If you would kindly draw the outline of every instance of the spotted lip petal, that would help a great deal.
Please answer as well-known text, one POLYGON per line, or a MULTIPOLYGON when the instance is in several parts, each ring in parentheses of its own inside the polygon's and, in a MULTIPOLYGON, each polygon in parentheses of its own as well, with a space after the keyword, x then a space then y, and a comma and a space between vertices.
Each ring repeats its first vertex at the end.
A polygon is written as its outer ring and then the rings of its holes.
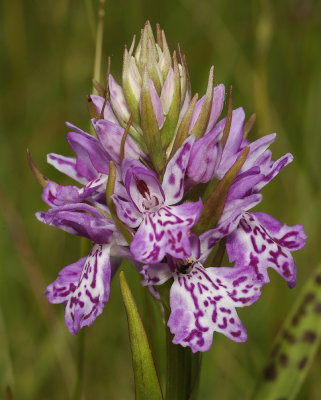
POLYGON ((80 328, 91 325, 96 318, 102 313, 104 307, 104 303, 108 301, 110 292, 111 267, 110 260, 110 245, 103 245, 95 244, 85 262, 77 288, 69 298, 66 304, 65 311, 65 321, 69 331, 73 334, 77 334, 80 328))
POLYGON ((130 249, 136 260, 145 263, 158 263, 163 259, 166 253, 172 256, 181 259, 191 257, 192 250, 189 231, 199 218, 202 208, 202 203, 200 199, 197 203, 188 202, 178 206, 166 206, 162 207, 156 212, 147 214, 138 229, 130 246, 130 249))
POLYGON ((214 331, 220 332, 233 341, 240 342, 246 341, 247 337, 246 331, 234 308, 249 305, 256 301, 260 295, 261 286, 255 278, 255 274, 251 273, 250 268, 234 268, 226 267, 205 269, 200 263, 196 262, 188 274, 174 272, 174 282, 170 291, 170 300, 171 314, 168 321, 168 326, 174 335, 173 343, 190 347, 193 353, 200 351, 207 351, 211 346, 214 331))
POLYGON ((296 225, 292 227, 284 226, 266 213, 244 213, 237 228, 232 234, 228 236, 226 246, 228 255, 231 262, 235 261, 235 265, 250 265, 257 275, 258 279, 265 283, 269 282, 269 277, 266 269, 270 267, 277 271, 288 283, 289 287, 294 287, 296 283, 296 267, 291 252, 299 249, 304 246, 306 237, 302 225, 296 225))

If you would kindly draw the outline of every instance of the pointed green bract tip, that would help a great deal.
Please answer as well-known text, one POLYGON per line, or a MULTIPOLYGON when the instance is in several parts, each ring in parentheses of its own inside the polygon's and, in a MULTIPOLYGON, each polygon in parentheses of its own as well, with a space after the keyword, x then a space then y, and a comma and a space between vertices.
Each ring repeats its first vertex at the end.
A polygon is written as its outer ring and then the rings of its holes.
POLYGON ((42 187, 44 187, 49 183, 49 179, 45 176, 42 174, 33 161, 31 154, 29 149, 27 149, 27 157, 30 168, 33 174, 42 187))

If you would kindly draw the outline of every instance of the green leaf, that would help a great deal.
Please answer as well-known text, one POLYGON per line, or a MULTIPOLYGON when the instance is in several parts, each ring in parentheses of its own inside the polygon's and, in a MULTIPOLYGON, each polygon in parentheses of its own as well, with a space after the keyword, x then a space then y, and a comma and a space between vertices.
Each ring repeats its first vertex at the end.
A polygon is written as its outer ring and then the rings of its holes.
POLYGON ((155 366, 148 340, 134 299, 122 270, 119 275, 121 292, 127 316, 128 325, 132 356, 135 384, 136 400, 159 400, 163 399, 162 393, 155 366))
POLYGON ((279 399, 288 400, 294 400, 303 383, 321 341, 321 263, 316 269, 312 276, 307 282, 287 318, 281 330, 277 336, 271 353, 263 373, 258 382, 250 399, 253 400, 275 400, 279 399))

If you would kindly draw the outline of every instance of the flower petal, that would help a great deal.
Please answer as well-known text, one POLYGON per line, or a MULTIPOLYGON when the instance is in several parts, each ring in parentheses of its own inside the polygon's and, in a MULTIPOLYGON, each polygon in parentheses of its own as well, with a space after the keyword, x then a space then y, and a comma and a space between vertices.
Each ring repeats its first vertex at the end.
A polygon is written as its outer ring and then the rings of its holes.
POLYGON ((76 181, 85 185, 88 181, 89 180, 82 175, 81 175, 77 169, 77 159, 73 157, 66 157, 58 154, 52 153, 51 153, 47 155, 47 163, 53 166, 59 171, 70 177, 76 181))
POLYGON ((172 207, 168 206, 160 208, 157 212, 147 214, 144 219, 135 235, 130 247, 130 249, 136 260, 145 263, 158 263, 163 259, 166 253, 176 258, 183 259, 191 256, 192 250, 189 231, 199 218, 202 207, 202 203, 200 199, 197 203, 188 202, 178 206, 172 207))
MULTIPOLYGON (((104 108, 104 117, 103 115, 104 120, 106 120, 115 124, 119 124, 119 123, 113 112, 110 104, 109 101, 107 101, 104 108)), ((90 95, 90 97, 93 103, 95 108, 98 115, 102 114, 101 113, 102 108, 106 100, 102 97, 97 95, 90 95)))
POLYGON ((190 347, 193 353, 200 351, 207 351, 211 346, 214 331, 220 332, 233 341, 242 342, 247 339, 246 331, 236 312, 235 308, 251 304, 259 298, 261 285, 255 280, 255 276, 249 268, 232 268, 226 267, 205 269, 200 263, 195 262, 189 274, 182 274, 177 271, 174 275, 174 282, 170 291, 170 300, 171 314, 167 324, 174 335, 173 343, 190 347))
POLYGON ((143 286, 160 285, 161 285, 166 282, 166 281, 172 277, 172 272, 168 264, 166 263, 154 263, 156 264, 152 264, 144 265, 140 272, 143 278, 142 282, 141 282, 143 286))
MULTIPOLYGON (((113 123, 109 121, 104 120, 100 120, 93 123, 95 130, 100 141, 102 145, 113 161, 120 165, 121 162, 120 155, 121 143, 124 132, 124 129, 118 124, 113 123)), ((126 139, 124 150, 125 158, 136 159, 138 160, 141 157, 146 158, 146 156, 139 148, 133 139, 128 135, 126 139)))
POLYGON ((52 208, 47 212, 39 212, 35 214, 38 220, 52 226, 57 227, 67 232, 88 238, 97 243, 110 243, 111 239, 111 236, 116 230, 115 224, 111 219, 107 218, 95 208, 87 204, 81 203, 76 203, 52 208))
POLYGON ((80 328, 91 325, 96 318, 102 313, 104 307, 104 303, 108 301, 110 292, 111 267, 110 260, 110 245, 103 245, 95 244, 86 260, 77 288, 67 302, 65 310, 65 321, 69 331, 73 334, 77 334, 80 328))
POLYGON ((56 304, 68 301, 76 289, 78 285, 84 265, 86 261, 86 257, 83 257, 76 262, 65 267, 60 271, 57 279, 49 285, 48 285, 44 294, 45 294, 49 302, 56 304))
POLYGON ((233 232, 237 227, 241 218, 242 218, 243 212, 254 207, 256 205, 262 200, 262 194, 255 194, 246 197, 243 199, 237 199, 226 202, 222 215, 217 225, 214 229, 207 231, 200 235, 201 250, 201 254, 200 261, 204 262, 213 248, 220 240, 233 232))
POLYGON ((214 88, 213 100, 212 101, 211 111, 209 119, 205 133, 206 135, 213 128, 216 122, 222 111, 224 103, 225 91, 225 86, 222 84, 220 84, 214 88))
POLYGON ((293 156, 291 153, 287 153, 277 161, 273 162, 272 161, 270 165, 261 165, 261 170, 262 172, 265 176, 263 180, 259 183, 256 185, 255 189, 256 191, 260 191, 263 187, 273 180, 275 176, 277 176, 282 169, 291 162, 293 161, 293 156))
POLYGON ((81 133, 69 132, 67 135, 67 140, 70 145, 77 155, 77 159, 76 166, 78 171, 80 175, 85 176, 88 180, 92 180, 96 178, 98 173, 109 174, 109 164, 110 158, 101 146, 97 139, 90 135, 85 133, 81 133))
POLYGON ((155 172, 145 167, 143 164, 136 160, 125 159, 122 164, 122 178, 129 196, 138 211, 142 213, 147 212, 162 205, 164 202, 165 197, 163 189, 159 183, 155 172))
POLYGON ((153 108, 154 113, 157 121, 158 127, 160 129, 161 129, 164 123, 164 117, 162 103, 160 98, 157 93, 154 83, 150 78, 148 82, 149 86, 149 92, 153 108))
POLYGON ((75 203, 79 203, 85 200, 91 201, 94 194, 105 192, 105 189, 107 177, 105 176, 102 178, 98 178, 91 181, 86 185, 80 189, 78 187, 66 185, 59 185, 52 181, 51 181, 45 186, 42 194, 42 198, 48 205, 53 206, 61 206, 66 204, 75 203))
POLYGON ((125 122, 129 121, 130 114, 124 95, 122 87, 117 83, 111 74, 109 74, 109 81, 110 99, 113 108, 118 116, 119 117, 125 122))
POLYGON ((129 227, 134 228, 138 227, 142 221, 143 217, 142 213, 139 212, 133 204, 127 201, 122 200, 120 197, 114 194, 112 197, 116 210, 118 218, 125 224, 129 227))
POLYGON ((187 166, 189 161, 190 155, 195 138, 193 134, 187 138, 179 149, 178 149, 173 157, 167 165, 163 180, 162 186, 164 190, 166 196, 165 201, 166 205, 170 205, 175 204, 181 200, 183 196, 184 192, 184 178, 187 166))
POLYGON ((203 183, 209 182, 212 179, 217 166, 220 161, 222 149, 219 141, 220 137, 220 131, 214 131, 205 135, 194 143, 190 156, 188 167, 188 177, 192 179, 196 183, 204 182, 203 183))
POLYGON ((266 283, 270 281, 266 269, 270 267, 276 270, 288 283, 290 288, 296 285, 296 267, 291 252, 304 246, 306 236, 302 226, 298 225, 291 227, 283 226, 273 218, 263 213, 244 213, 237 228, 232 234, 227 237, 227 242, 226 247, 230 262, 236 261, 236 265, 251 265, 259 278, 266 283))

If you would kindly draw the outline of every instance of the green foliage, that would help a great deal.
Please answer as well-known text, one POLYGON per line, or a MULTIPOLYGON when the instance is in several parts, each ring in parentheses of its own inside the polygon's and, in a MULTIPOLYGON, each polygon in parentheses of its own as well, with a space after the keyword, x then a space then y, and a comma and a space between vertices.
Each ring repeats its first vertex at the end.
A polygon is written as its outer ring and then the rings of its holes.
POLYGON ((252 400, 276 400, 278 399, 291 400, 295 399, 300 388, 307 374, 317 350, 321 341, 321 264, 319 266, 305 285, 301 293, 283 325, 276 339, 270 356, 261 378, 257 384, 253 394, 250 398, 252 400))
POLYGON ((123 271, 121 271, 119 277, 122 296, 126 312, 132 354, 134 375, 135 377, 135 386, 136 400, 159 400, 163 399, 162 393, 157 374, 154 362, 146 333, 141 320, 136 304, 125 277, 123 271))

